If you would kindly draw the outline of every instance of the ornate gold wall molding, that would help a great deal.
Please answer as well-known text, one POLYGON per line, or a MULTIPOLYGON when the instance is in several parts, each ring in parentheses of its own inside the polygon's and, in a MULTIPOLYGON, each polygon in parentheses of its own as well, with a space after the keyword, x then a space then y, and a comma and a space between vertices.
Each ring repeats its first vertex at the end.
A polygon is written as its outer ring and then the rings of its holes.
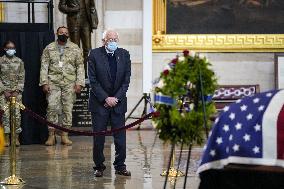
POLYGON ((5 16, 4 3, 0 3, 0 22, 4 22, 5 20, 5 16))
POLYGON ((186 49, 189 49, 202 52, 284 52, 284 34, 197 34, 192 35, 190 34, 179 34, 175 35, 171 34, 166 34, 166 0, 153 0, 153 41, 152 46, 154 52, 174 52, 186 49))

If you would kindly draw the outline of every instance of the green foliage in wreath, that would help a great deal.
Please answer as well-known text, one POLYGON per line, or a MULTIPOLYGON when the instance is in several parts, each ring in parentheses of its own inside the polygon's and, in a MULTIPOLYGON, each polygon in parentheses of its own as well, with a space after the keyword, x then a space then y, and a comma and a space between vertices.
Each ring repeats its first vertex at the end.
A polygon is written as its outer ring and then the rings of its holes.
POLYGON ((217 81, 214 73, 210 68, 211 65, 205 57, 202 57, 196 54, 192 50, 191 52, 184 50, 183 55, 172 60, 160 75, 160 79, 158 84, 155 88, 155 94, 170 97, 177 103, 170 105, 155 101, 156 112, 154 113, 153 120, 159 133, 159 137, 163 140, 175 143, 180 143, 182 142, 186 144, 194 143, 201 144, 204 138, 204 118, 202 102, 201 87, 203 91, 203 97, 205 100, 205 109, 207 126, 210 126, 210 117, 216 112, 214 102, 206 100, 211 95, 213 95, 217 85, 217 81))

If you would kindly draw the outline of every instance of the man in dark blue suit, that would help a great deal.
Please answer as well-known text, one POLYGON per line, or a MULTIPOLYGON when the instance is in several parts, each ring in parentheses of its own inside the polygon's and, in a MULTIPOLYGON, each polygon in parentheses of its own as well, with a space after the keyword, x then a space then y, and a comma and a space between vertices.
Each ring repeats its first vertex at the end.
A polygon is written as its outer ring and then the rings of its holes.
MULTIPOLYGON (((125 123, 125 114, 127 110, 127 99, 126 95, 129 85, 131 73, 131 62, 129 53, 127 50, 117 47, 118 40, 118 36, 117 32, 110 30, 103 33, 103 46, 90 51, 88 59, 88 77, 90 81, 90 88, 91 86, 89 101, 89 110, 92 116, 92 123, 94 132, 103 131, 107 129, 107 125, 110 124, 113 129, 123 127, 125 123)), ((126 176, 131 176, 131 172, 127 171, 125 163, 126 155, 126 132, 124 131, 113 134, 115 147, 115 160, 113 164, 116 171, 115 173, 126 176)), ((93 158, 95 165, 94 169, 96 178, 103 176, 103 172, 106 168, 104 164, 105 158, 103 153, 105 138, 104 136, 95 136, 93 144, 93 158)))

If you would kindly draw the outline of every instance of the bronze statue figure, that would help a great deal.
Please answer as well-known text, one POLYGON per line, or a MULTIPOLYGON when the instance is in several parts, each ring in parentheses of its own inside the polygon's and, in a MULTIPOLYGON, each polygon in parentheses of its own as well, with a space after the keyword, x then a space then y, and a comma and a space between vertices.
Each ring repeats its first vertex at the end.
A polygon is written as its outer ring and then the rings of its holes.
POLYGON ((70 34, 70 40, 83 48, 84 60, 86 61, 87 56, 89 51, 91 48, 91 34, 93 30, 93 29, 97 29, 98 22, 98 18, 96 9, 95 2, 94 0, 60 0, 58 8, 62 13, 67 14, 67 24, 70 34), (80 40, 82 43, 82 45, 80 45, 80 40))

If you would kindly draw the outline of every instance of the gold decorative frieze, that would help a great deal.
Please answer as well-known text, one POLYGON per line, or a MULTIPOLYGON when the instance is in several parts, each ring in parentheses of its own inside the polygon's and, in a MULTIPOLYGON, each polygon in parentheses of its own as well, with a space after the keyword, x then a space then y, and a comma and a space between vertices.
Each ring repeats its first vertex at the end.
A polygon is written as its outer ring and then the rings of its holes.
POLYGON ((174 52, 186 49, 189 49, 202 52, 284 52, 284 34, 166 34, 166 0, 153 0, 153 41, 152 46, 154 52, 174 52))
POLYGON ((4 15, 5 12, 4 7, 4 3, 0 3, 0 22, 4 22, 5 20, 5 13, 4 15))

